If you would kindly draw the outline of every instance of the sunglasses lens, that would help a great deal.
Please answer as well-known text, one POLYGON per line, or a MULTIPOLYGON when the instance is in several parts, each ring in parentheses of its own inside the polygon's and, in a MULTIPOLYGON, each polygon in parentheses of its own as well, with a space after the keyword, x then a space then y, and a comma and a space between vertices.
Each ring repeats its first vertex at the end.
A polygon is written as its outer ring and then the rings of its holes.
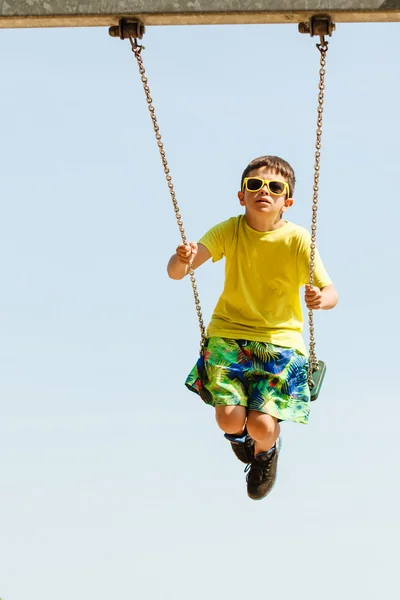
POLYGON ((285 190, 285 185, 283 182, 277 181, 270 181, 269 186, 271 193, 278 195, 283 194, 285 190))
POLYGON ((261 189, 263 185, 263 181, 261 179, 255 178, 248 178, 246 184, 247 189, 254 192, 257 191, 261 189))

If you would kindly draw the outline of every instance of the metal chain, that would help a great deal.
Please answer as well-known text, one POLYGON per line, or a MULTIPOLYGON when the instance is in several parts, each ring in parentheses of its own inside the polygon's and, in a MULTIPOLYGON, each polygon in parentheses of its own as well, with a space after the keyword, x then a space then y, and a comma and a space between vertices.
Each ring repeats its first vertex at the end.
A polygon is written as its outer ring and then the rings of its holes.
MULTIPOLYGON (((180 211, 173 184, 160 131, 154 108, 147 77, 141 54, 143 46, 138 44, 136 38, 129 36, 133 52, 137 60, 139 70, 154 130, 160 154, 167 183, 172 201, 177 222, 183 244, 187 244, 187 240, 180 211)), ((200 355, 204 353, 206 338, 206 330, 204 325, 198 290, 193 268, 189 265, 188 273, 190 277, 201 336, 200 355)))
MULTIPOLYGON (((310 254, 310 263, 309 282, 310 286, 314 286, 314 274, 316 246, 317 222, 318 199, 319 187, 320 165, 321 147, 323 116, 323 109, 325 86, 324 80, 325 76, 326 56, 328 49, 328 42, 322 39, 320 43, 316 45, 320 53, 319 87, 317 115, 317 127, 316 134, 314 176, 313 197, 311 235, 310 254)), ((308 383, 310 388, 314 386, 312 376, 313 372, 319 368, 315 350, 314 319, 312 309, 308 311, 309 328, 309 364, 308 383)))
MULTIPOLYGON (((319 87, 317 117, 316 145, 314 172, 313 199, 310 253, 310 262, 309 283, 312 287, 314 283, 315 254, 316 248, 317 218, 319 185, 321 147, 325 82, 324 84, 326 60, 326 55, 328 48, 328 42, 324 40, 316 45, 320 53, 319 87)), ((137 43, 136 39, 129 36, 133 52, 137 60, 139 70, 159 150, 178 226, 183 244, 187 244, 187 240, 167 160, 151 95, 141 54, 143 47, 137 43)), ((312 373, 319 368, 315 350, 315 333, 313 313, 311 309, 308 314, 309 324, 309 362, 310 366, 308 379, 309 387, 313 387, 312 373)), ((206 338, 206 334, 194 271, 190 265, 188 272, 190 277, 201 336, 200 354, 204 352, 206 338)))

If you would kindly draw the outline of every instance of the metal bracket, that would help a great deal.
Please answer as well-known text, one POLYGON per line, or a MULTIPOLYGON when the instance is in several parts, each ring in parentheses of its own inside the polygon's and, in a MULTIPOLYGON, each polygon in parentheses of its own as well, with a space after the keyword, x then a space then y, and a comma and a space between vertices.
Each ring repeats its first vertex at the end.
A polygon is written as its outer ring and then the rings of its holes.
POLYGON ((118 37, 122 40, 130 38, 137 39, 142 39, 145 32, 145 27, 143 23, 139 19, 131 20, 120 19, 118 26, 113 26, 109 28, 109 35, 112 37, 118 37))
POLYGON ((299 32, 303 34, 309 34, 311 37, 316 35, 320 37, 321 43, 325 43, 324 36, 331 36, 333 32, 336 28, 336 26, 332 19, 329 15, 313 15, 309 22, 300 22, 298 26, 299 32))

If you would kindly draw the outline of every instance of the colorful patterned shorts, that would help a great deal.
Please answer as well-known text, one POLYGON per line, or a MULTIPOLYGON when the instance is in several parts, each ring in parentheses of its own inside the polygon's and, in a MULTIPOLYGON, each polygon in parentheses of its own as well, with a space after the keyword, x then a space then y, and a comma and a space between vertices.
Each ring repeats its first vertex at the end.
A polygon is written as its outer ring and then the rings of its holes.
POLYGON ((279 347, 268 343, 212 337, 207 340, 205 353, 199 359, 187 378, 185 384, 190 390, 198 394, 205 403, 215 406, 239 405, 274 416, 279 420, 287 420, 299 423, 307 423, 310 409, 310 394, 307 380, 308 364, 307 358, 294 349, 279 347))

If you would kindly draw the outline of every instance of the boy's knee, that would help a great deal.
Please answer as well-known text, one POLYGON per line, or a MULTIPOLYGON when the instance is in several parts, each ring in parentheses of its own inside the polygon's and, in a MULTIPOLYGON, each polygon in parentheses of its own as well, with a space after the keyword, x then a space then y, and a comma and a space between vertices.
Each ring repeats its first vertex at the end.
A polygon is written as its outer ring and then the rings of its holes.
POLYGON ((239 432, 243 430, 245 424, 246 418, 246 408, 242 406, 217 406, 215 410, 216 420, 219 427, 226 433, 230 434, 234 434, 239 432))
POLYGON ((263 440, 270 436, 275 436, 278 425, 277 419, 267 414, 257 411, 253 410, 249 412, 247 419, 247 430, 250 436, 255 440, 263 440))

